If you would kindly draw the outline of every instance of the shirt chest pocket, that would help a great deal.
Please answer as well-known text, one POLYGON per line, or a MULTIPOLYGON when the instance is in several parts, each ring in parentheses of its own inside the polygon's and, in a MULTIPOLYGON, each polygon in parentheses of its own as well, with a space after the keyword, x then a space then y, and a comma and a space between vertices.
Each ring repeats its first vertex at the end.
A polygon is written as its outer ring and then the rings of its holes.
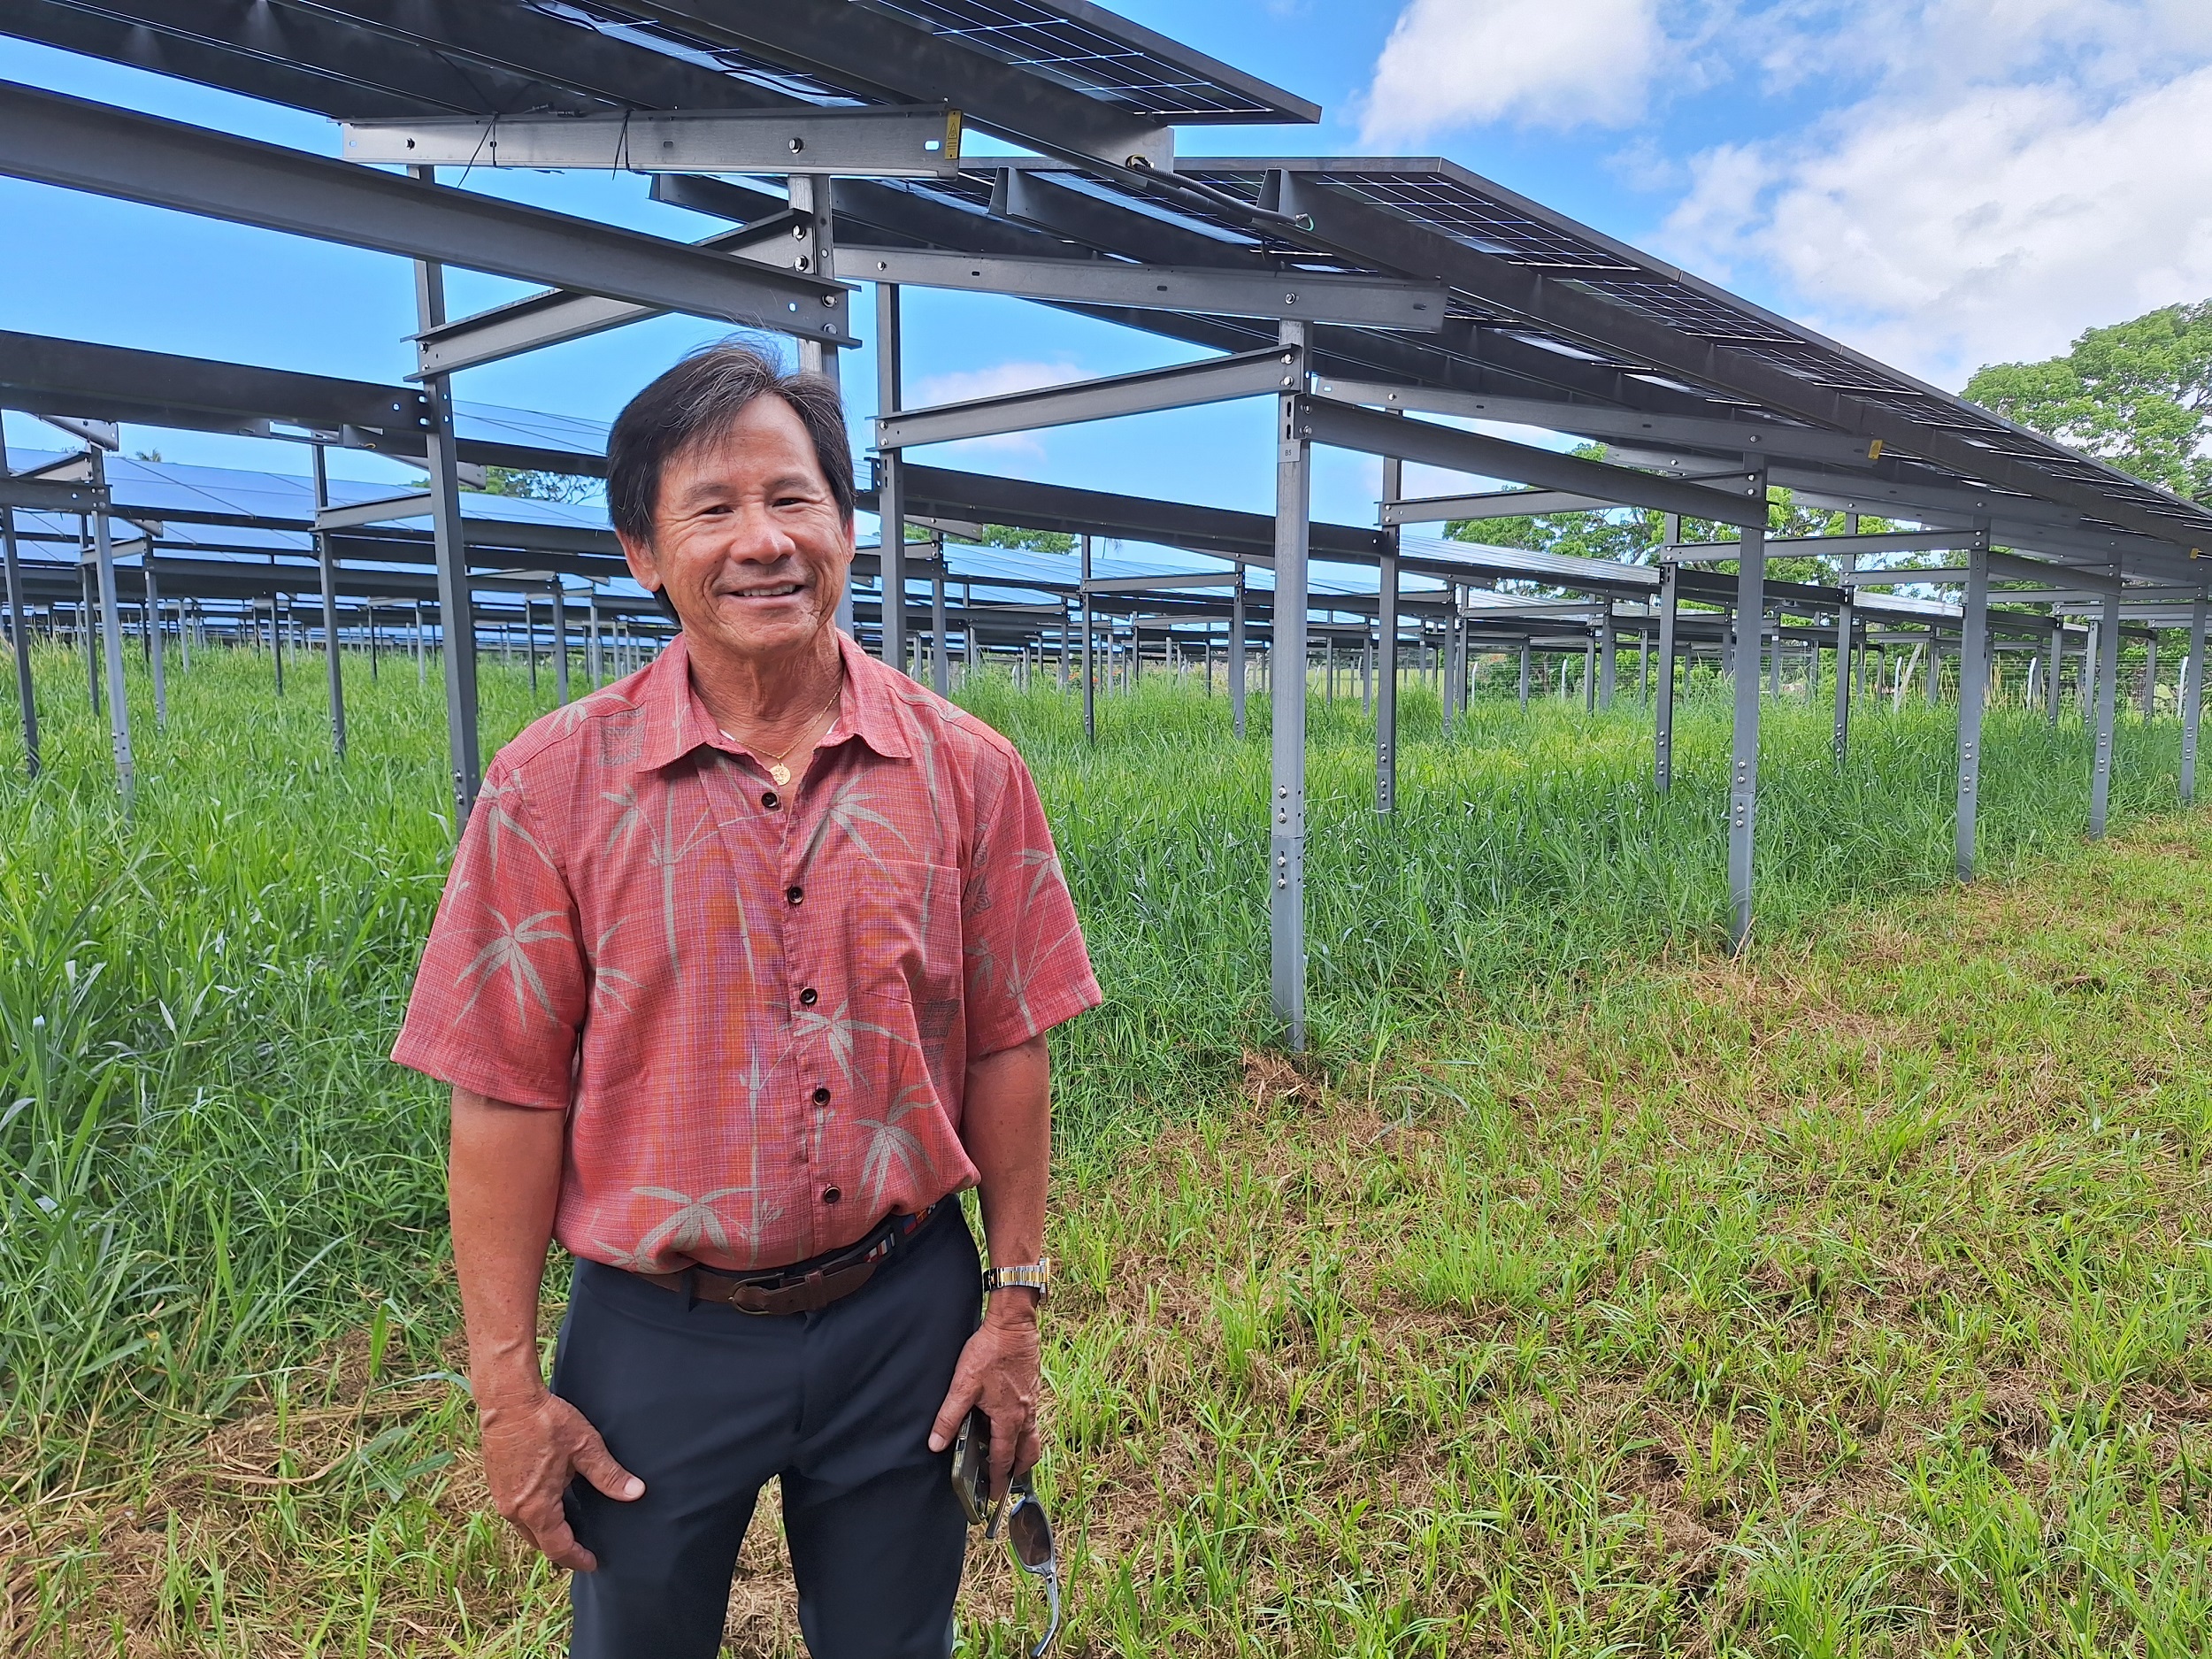
POLYGON ((864 872, 849 906, 842 939, 851 984, 859 992, 904 1001, 921 1008, 959 999, 963 979, 962 875, 957 867, 887 859, 864 867, 864 872))

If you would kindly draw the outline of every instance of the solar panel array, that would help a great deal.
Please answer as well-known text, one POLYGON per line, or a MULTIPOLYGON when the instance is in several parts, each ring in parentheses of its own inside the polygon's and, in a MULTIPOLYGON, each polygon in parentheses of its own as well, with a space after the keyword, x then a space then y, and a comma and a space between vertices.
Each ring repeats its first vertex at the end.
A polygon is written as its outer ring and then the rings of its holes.
MULTIPOLYGON (((1313 107, 1089 5, 1049 5, 1029 0, 858 0, 871 9, 1040 76, 1156 119, 1194 123, 1311 120, 1313 107)), ((799 70, 705 34, 607 0, 524 0, 534 12, 734 77, 773 94, 828 106, 870 104, 878 101, 833 78, 799 70)))
MULTIPOLYGON (((2130 499, 2133 505, 2172 522, 2178 534, 2212 534, 2212 513, 2090 461, 2038 434, 2025 433, 1973 406, 1539 207, 1447 161, 1373 164, 1318 163, 1330 184, 1520 266, 1571 282, 1699 340, 1727 346, 1826 389, 1850 395, 2072 483, 2130 499)), ((1193 162, 1179 171, 1256 203, 1264 180, 1266 165, 1193 162)), ((1455 311, 1542 337, 1549 332, 1529 319, 1512 317, 1482 297, 1455 291, 1455 311)), ((1992 488, 1985 479, 1946 469, 1977 488, 1992 488)))

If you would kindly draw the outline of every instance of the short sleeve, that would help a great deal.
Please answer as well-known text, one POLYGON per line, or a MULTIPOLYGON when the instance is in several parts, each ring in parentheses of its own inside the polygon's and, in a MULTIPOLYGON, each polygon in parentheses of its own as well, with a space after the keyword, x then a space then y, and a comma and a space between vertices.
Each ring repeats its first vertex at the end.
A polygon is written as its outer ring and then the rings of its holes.
POLYGON ((1018 1046, 1102 1002, 1039 795, 1024 764, 1010 752, 996 791, 980 791, 972 861, 963 892, 969 1055, 976 1058, 1018 1046))
POLYGON ((573 900, 564 875, 533 823, 520 774, 494 764, 457 850, 392 1056, 396 1063, 466 1090, 511 1104, 566 1110, 571 1102, 573 1060, 588 995, 588 977, 573 900))

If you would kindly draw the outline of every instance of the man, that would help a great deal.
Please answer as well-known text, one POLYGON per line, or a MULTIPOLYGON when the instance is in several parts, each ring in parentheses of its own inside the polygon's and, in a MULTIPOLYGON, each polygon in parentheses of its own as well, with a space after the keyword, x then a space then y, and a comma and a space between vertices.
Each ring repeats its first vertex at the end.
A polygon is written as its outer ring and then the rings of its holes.
POLYGON ((850 453, 834 388, 730 344, 694 355, 645 388, 619 416, 610 440, 610 512, 631 570, 680 620, 681 634, 650 667, 531 726, 495 757, 457 855, 394 1057, 454 1086, 449 1191, 454 1246, 487 1476, 495 1504, 571 1580, 578 1659, 680 1659, 718 1652, 734 1561, 762 1484, 779 1476, 804 1636, 816 1659, 947 1654, 967 1529, 947 1449, 974 1406, 989 1418, 992 1491, 1033 1462, 1049 1114, 1046 1031, 1100 1000, 1033 781, 1006 740, 858 649, 833 623, 855 550, 850 453), (548 1391, 535 1334, 541 1267, 555 1238, 578 1260, 548 1391), (974 1185, 998 1286, 980 1269, 956 1194, 974 1185))

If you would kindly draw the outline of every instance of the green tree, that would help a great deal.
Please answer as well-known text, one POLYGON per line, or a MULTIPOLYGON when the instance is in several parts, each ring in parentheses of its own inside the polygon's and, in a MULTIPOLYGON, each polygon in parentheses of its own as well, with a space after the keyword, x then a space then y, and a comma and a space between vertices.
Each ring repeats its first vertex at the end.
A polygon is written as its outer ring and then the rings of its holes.
POLYGON ((594 500, 601 488, 600 480, 589 477, 542 471, 510 468, 495 465, 488 466, 482 493, 572 504, 594 500))
POLYGON ((966 538, 952 538, 956 544, 979 545, 1061 555, 1071 554, 1077 550, 1078 539, 1074 534, 1023 528, 987 523, 981 527, 981 536, 972 541, 966 538))
POLYGON ((2212 457, 2205 453, 2212 431, 2212 300, 2162 308, 2133 320, 2085 331, 2065 355, 2038 362, 1986 365, 1970 380, 1964 395, 1985 407, 2155 484, 2196 498, 2212 495, 2212 457))

